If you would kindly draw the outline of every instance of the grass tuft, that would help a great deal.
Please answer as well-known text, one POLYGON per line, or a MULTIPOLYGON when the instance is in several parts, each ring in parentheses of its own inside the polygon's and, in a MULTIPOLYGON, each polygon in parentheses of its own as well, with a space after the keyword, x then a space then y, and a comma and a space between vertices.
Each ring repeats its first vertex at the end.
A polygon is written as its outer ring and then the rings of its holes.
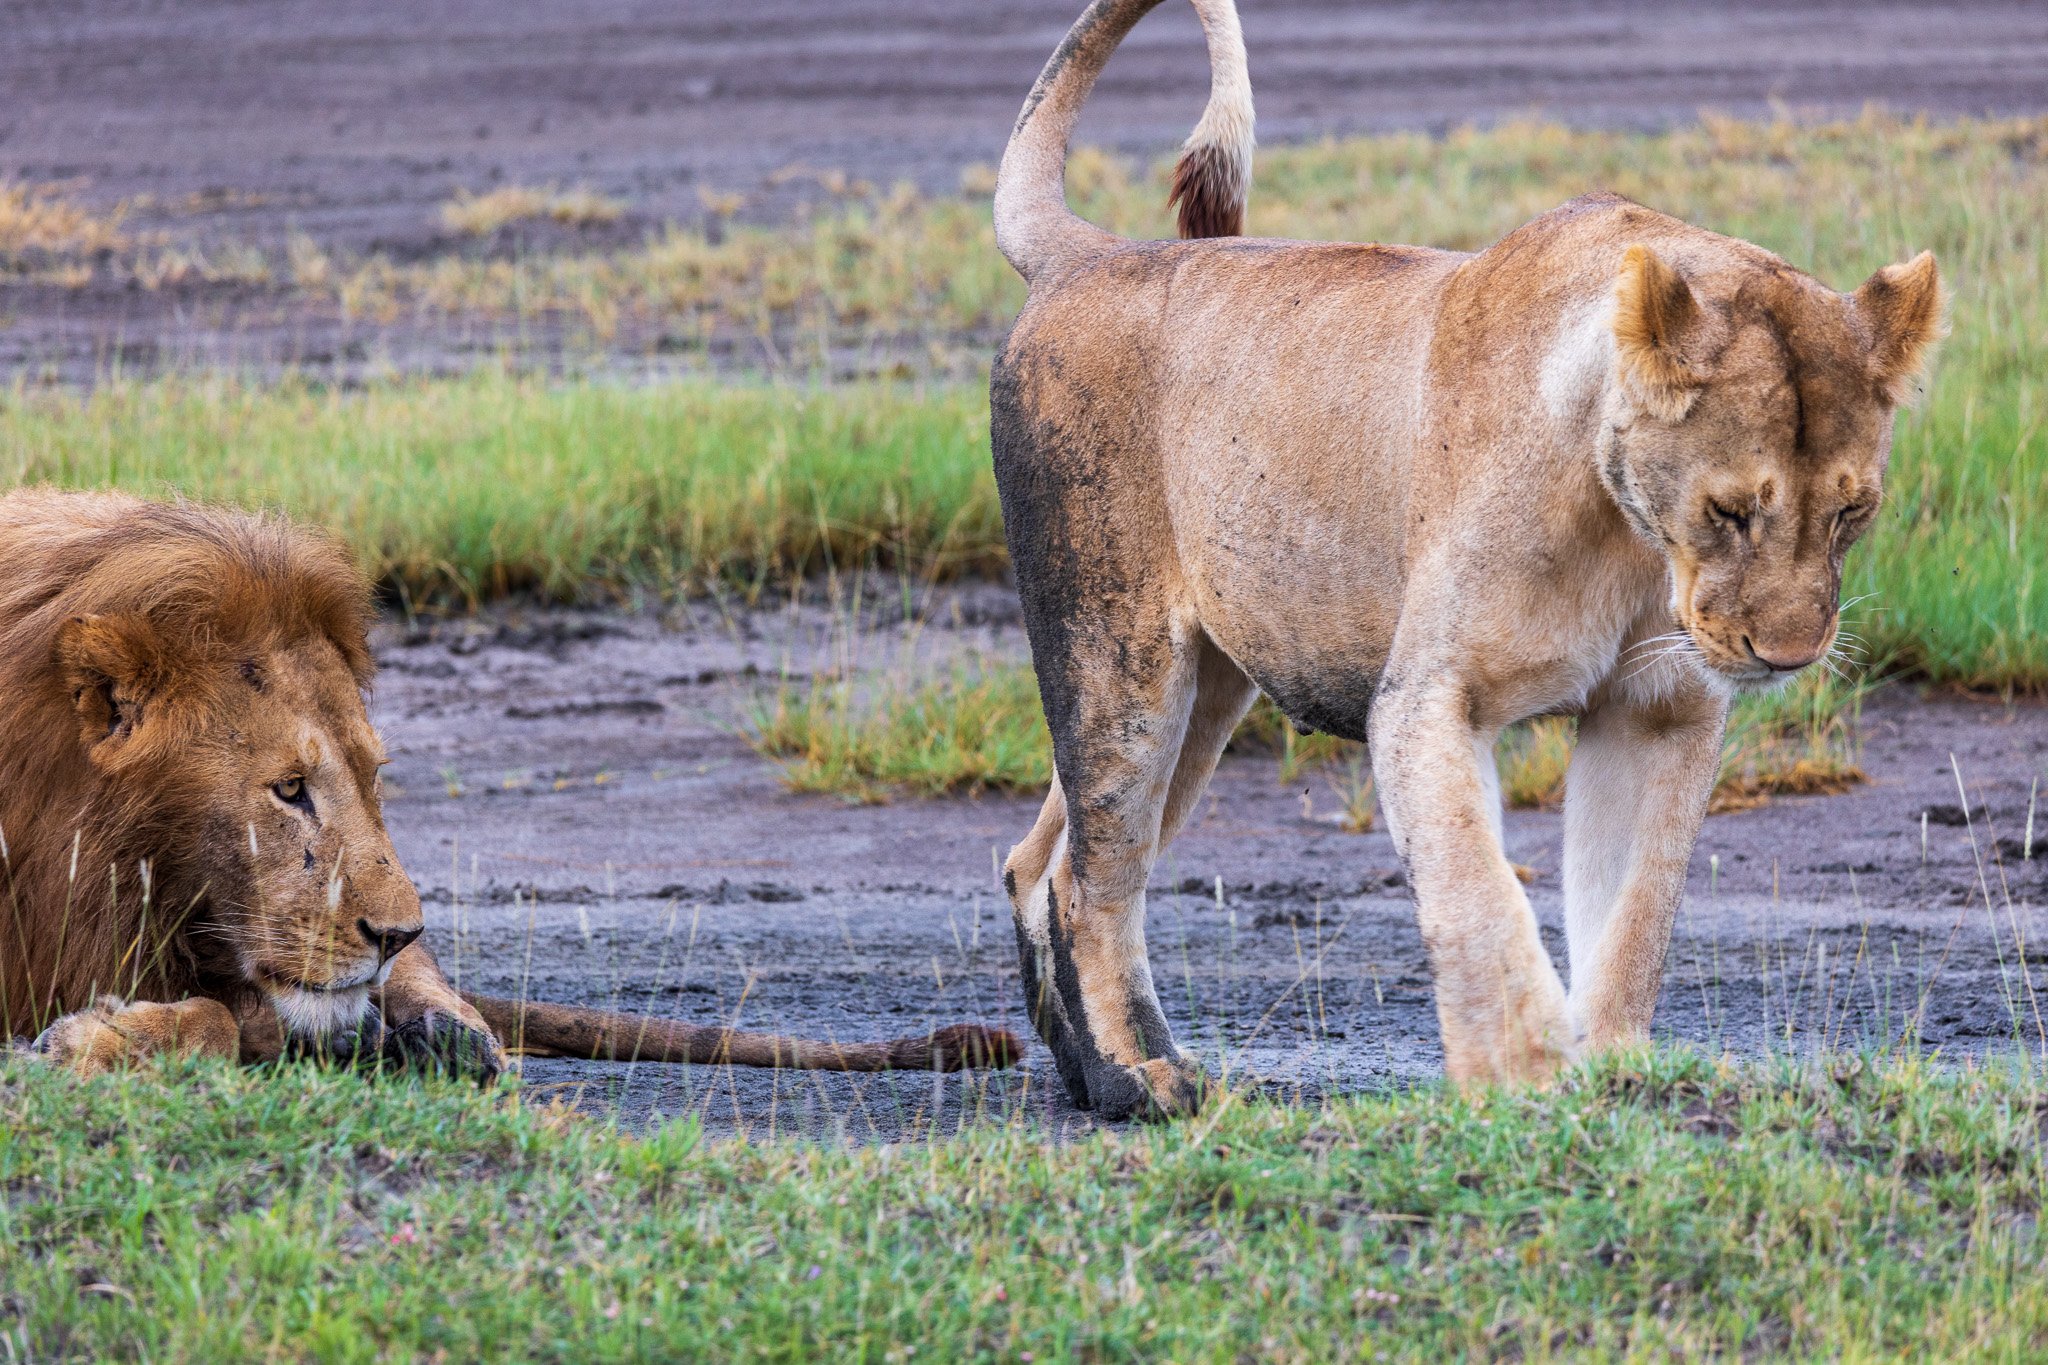
POLYGON ((748 738, 757 751, 775 760, 791 790, 832 794, 861 803, 882 802, 899 793, 920 796, 1043 789, 1051 778, 1051 751, 1042 720, 1035 677, 1029 670, 967 662, 936 678, 907 685, 886 674, 864 693, 851 681, 828 680, 801 687, 785 685, 756 710, 748 738))
POLYGON ((624 204, 589 189, 560 190, 553 187, 506 186, 477 195, 462 191, 440 208, 441 223, 449 231, 471 236, 486 236, 506 226, 523 221, 545 220, 570 227, 599 226, 617 221, 624 212, 624 204))
POLYGON ((1495 749, 1502 796, 1508 806, 1518 808, 1556 807, 1562 804, 1566 771, 1571 758, 1576 726, 1568 718, 1544 717, 1508 728, 1495 749))
POLYGON ((121 230, 124 210, 99 213, 84 207, 52 187, 0 180, 0 274, 48 263, 54 258, 87 256, 126 248, 128 241, 121 230))

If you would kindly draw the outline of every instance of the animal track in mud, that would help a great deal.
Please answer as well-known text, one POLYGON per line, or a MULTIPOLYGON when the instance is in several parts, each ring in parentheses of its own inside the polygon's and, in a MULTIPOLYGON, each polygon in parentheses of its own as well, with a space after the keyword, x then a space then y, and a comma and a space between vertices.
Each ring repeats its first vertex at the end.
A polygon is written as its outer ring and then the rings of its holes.
POLYGON ((660 701, 648 697, 611 700, 569 701, 540 706, 511 705, 505 708, 504 715, 510 719, 534 720, 607 714, 639 716, 652 716, 664 714, 667 706, 660 701))
POLYGON ((648 898, 662 900, 672 899, 693 903, 724 905, 746 900, 766 904, 802 902, 808 898, 808 893, 799 888, 770 882, 759 882, 738 887, 722 878, 715 887, 702 888, 680 883, 667 884, 648 894, 648 898))
MULTIPOLYGON (((1404 888, 1407 884, 1405 874, 1398 870, 1368 872, 1362 880, 1346 885, 1317 880, 1304 880, 1224 883, 1223 890, 1226 900, 1255 901, 1289 900, 1296 901, 1332 900, 1374 895, 1384 891, 1404 888)), ((1168 889, 1175 894, 1214 896, 1217 884, 1214 878, 1186 877, 1168 889)))

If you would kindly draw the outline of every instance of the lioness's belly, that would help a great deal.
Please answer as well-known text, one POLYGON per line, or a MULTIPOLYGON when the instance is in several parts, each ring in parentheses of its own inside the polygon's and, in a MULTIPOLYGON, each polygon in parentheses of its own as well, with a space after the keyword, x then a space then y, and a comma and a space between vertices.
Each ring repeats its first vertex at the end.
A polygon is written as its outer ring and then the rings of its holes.
POLYGON ((1428 346, 1436 291, 1458 258, 1446 254, 1372 248, 1274 246, 1201 259, 1180 274, 1157 335, 1159 467, 1182 578, 1208 634, 1301 726, 1362 740, 1376 680, 1386 664, 1400 612, 1405 574, 1410 477, 1423 410, 1428 346))
POLYGON ((1184 426, 1162 463, 1180 570, 1205 632, 1301 727, 1363 740, 1374 687, 1390 653, 1404 590, 1409 429, 1405 414, 1361 396, 1328 397, 1330 389, 1261 392, 1267 385, 1251 385, 1241 406, 1211 412, 1209 422, 1184 426), (1294 412, 1275 412, 1291 396, 1294 412))

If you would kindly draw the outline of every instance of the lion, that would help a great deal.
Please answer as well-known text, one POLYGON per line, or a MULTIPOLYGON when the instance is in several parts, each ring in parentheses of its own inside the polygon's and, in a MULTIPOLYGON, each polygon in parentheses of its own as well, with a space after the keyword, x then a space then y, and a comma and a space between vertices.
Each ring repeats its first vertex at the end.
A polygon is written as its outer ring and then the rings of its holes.
POLYGON ((1364 741, 1430 956, 1447 1074, 1464 1085, 1541 1082, 1582 1054, 1646 1038, 1684 875, 1714 780, 1731 695, 1778 684, 1828 654, 1836 638, 1843 556, 1878 514, 1894 421, 1942 328, 1943 292, 1932 255, 1885 267, 1845 296, 1760 249, 1602 193, 1568 202, 1480 251, 1242 239, 1254 120, 1242 38, 1232 0, 1192 0, 1208 37, 1212 93, 1173 176, 1183 241, 1128 242, 1074 216, 1062 193, 1067 144, 1083 101, 1120 40, 1159 0, 1096 0, 1076 22, 1031 89, 1002 160, 993 204, 997 243, 1030 290, 991 374, 992 458, 1057 772, 1039 818, 1005 864, 1030 1012, 1074 1101, 1110 1117, 1183 1115, 1201 1104, 1203 1075, 1176 1047, 1151 982, 1143 924, 1148 871, 1192 811, 1234 726, 1261 690, 1301 727, 1364 741), (1564 988, 1503 846, 1493 743, 1506 725, 1539 714, 1579 718, 1566 798, 1563 877, 1571 988, 1564 988))
POLYGON ((369 587, 335 540, 279 519, 119 495, 29 490, 0 496, 0 849, 0 1025, 49 1058, 88 1075, 152 1053, 268 1061, 290 1052, 429 1064, 489 1079, 506 1064, 506 1045, 526 1054, 866 1071, 1008 1065, 1022 1050, 1012 1034, 968 1024, 883 1043, 827 1043, 456 992, 422 941, 422 906, 385 832, 378 772, 386 757, 364 706, 372 672, 369 587))

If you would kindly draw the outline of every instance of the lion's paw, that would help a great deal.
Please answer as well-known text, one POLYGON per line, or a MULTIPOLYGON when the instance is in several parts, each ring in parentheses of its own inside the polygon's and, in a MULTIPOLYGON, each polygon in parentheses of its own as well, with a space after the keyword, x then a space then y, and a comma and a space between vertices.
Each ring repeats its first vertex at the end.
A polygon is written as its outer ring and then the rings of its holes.
POLYGON ((88 1008, 56 1019, 31 1043, 29 1051, 82 1077, 89 1077, 113 1069, 141 1055, 142 1050, 120 1024, 126 1005, 119 997, 103 996, 88 1008))
POLYGON ((172 1004, 152 1002, 130 1003, 106 994, 82 1010, 63 1016, 46 1028, 30 1046, 31 1052, 87 1078, 151 1056, 235 1056, 238 1030, 231 1014, 216 1000, 196 998, 172 1004))
POLYGON ((430 1009, 415 1019, 384 1031, 382 1053, 385 1062, 417 1070, 433 1071, 489 1083, 505 1070, 506 1060, 497 1038, 486 1028, 480 1028, 451 1013, 430 1009))
POLYGON ((281 1054, 287 1060, 313 1062, 344 1067, 374 1066, 380 1062, 387 1031, 381 1017, 374 1007, 370 1007, 349 1027, 324 1034, 286 1034, 281 1054))

